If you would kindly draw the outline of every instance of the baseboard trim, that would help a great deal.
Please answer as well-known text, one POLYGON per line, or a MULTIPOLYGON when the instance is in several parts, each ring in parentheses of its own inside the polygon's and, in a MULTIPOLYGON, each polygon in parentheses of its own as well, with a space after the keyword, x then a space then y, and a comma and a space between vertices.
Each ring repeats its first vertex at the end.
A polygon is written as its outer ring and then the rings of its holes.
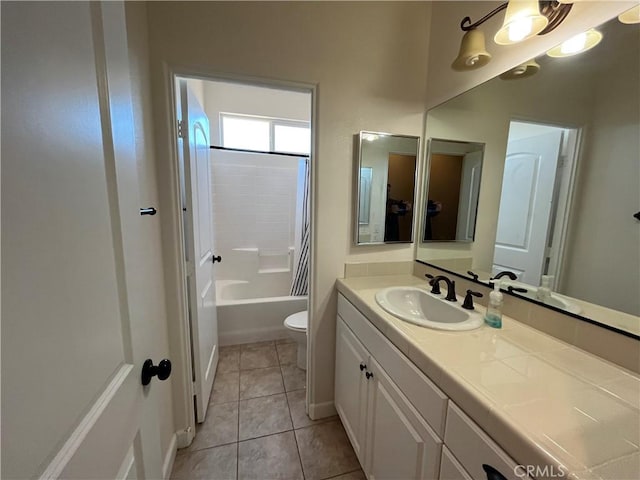
POLYGON ((314 420, 316 420, 336 415, 337 413, 333 400, 329 402, 326 402, 314 404, 309 404, 309 417, 314 420))
POLYGON ((167 450, 163 464, 163 479, 168 480, 171 474, 173 467, 177 451, 177 434, 173 433, 170 443, 167 450))
POLYGON ((241 331, 229 332, 219 332, 219 344, 222 346, 265 341, 276 340, 289 337, 287 329, 280 325, 276 327, 272 327, 249 329, 241 331))
POLYGON ((177 449, 184 448, 188 447, 192 442, 195 436, 190 426, 189 428, 182 430, 176 432, 176 445, 177 449))

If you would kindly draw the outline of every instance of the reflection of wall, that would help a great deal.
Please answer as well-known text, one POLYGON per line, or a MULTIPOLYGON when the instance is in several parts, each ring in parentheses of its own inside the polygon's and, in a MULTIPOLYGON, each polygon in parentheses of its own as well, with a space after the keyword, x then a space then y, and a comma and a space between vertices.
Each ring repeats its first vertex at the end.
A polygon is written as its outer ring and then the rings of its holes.
POLYGON ((390 197, 394 199, 410 203, 413 208, 407 213, 399 217, 399 241, 410 241, 413 221, 413 211, 415 183, 416 156, 403 155, 397 154, 389 154, 388 163, 388 182, 391 186, 390 197))
POLYGON ((578 207, 573 215, 562 288, 569 295, 636 315, 640 315, 640 224, 632 216, 640 207, 640 97, 638 83, 640 72, 637 60, 640 54, 637 50, 632 54, 619 56, 619 64, 607 69, 598 79, 593 95, 594 109, 586 147, 580 168, 575 202, 578 207), (630 67, 629 58, 636 58, 635 67, 630 67), (620 68, 624 68, 627 74, 620 74, 620 68))
POLYGON ((418 248, 417 257, 426 261, 438 258, 456 258, 473 255, 473 269, 490 271, 493 258, 504 163, 510 122, 512 118, 524 117, 531 121, 546 122, 571 125, 583 125, 591 115, 591 100, 592 80, 579 75, 574 79, 569 68, 559 79, 557 75, 544 75, 551 70, 546 64, 538 75, 525 79, 514 81, 504 81, 497 78, 429 112, 427 117, 426 132, 427 137, 485 143, 485 149, 479 199, 475 241, 469 244, 457 245, 442 243, 423 245, 418 248))
POLYGON ((456 235, 460 190, 463 157, 459 156, 438 154, 432 154, 430 161, 430 170, 429 199, 442 203, 442 209, 439 214, 431 218, 432 240, 448 240, 455 239, 456 235))

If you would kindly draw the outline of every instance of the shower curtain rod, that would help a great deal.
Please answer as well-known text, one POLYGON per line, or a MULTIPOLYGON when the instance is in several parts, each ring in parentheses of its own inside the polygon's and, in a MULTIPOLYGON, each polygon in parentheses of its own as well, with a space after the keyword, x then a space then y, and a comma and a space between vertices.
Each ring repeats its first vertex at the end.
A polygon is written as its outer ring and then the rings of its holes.
POLYGON ((299 158, 304 158, 308 159, 310 155, 280 152, 268 151, 264 151, 244 149, 224 147, 211 145, 209 149, 238 152, 251 153, 273 155, 277 155, 294 157, 299 158))

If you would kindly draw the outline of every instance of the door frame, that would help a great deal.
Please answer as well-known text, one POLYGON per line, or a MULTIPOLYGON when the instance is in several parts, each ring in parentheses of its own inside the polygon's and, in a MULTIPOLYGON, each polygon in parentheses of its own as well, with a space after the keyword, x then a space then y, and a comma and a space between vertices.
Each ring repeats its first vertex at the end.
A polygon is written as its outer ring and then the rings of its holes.
POLYGON ((170 188, 165 197, 167 213, 172 219, 164 223, 166 230, 164 238, 169 240, 164 249, 166 254, 164 259, 165 275, 169 277, 168 294, 175 294, 175 307, 168 306, 170 347, 174 359, 173 406, 178 448, 183 448, 191 444, 195 436, 195 410, 193 398, 194 393, 191 336, 188 313, 187 268, 184 253, 185 244, 179 164, 180 159, 176 107, 179 93, 176 89, 177 78, 190 78, 208 81, 222 81, 311 93, 310 198, 310 249, 307 340, 307 395, 305 404, 308 411, 309 399, 313 394, 313 372, 311 368, 315 342, 311 326, 313 321, 315 257, 316 247, 315 226, 317 169, 316 165, 317 85, 313 84, 220 72, 212 68, 164 63, 162 98, 166 100, 165 107, 167 112, 165 116, 166 140, 158 147, 167 148, 169 163, 167 171, 170 188))

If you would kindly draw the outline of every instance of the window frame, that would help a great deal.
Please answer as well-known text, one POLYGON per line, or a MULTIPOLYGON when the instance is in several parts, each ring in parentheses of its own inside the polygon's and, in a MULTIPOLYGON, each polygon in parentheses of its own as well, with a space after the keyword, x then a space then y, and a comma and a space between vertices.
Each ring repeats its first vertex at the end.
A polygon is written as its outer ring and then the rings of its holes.
MULTIPOLYGON (((224 122, 225 118, 229 118, 253 120, 264 121, 269 124, 269 151, 279 153, 296 154, 308 156, 311 150, 311 145, 309 145, 309 152, 291 152, 287 151, 279 152, 275 152, 275 130, 276 126, 284 126, 308 129, 311 135, 311 122, 309 121, 297 120, 263 116, 225 112, 219 112, 219 119, 220 139, 223 147, 225 147, 224 142, 224 122)), ((260 150, 245 149, 251 151, 258 151, 260 150)))

